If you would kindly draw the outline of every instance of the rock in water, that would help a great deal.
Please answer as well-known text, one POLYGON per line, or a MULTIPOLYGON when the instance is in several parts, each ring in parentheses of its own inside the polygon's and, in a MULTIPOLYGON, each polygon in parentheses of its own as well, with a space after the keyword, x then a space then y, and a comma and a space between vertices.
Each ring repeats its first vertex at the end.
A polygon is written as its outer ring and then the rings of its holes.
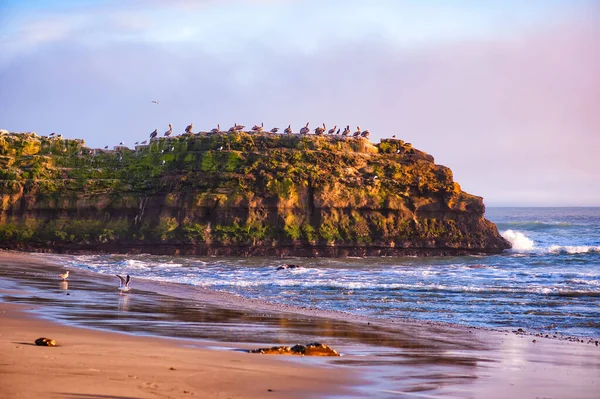
POLYGON ((310 257, 460 255, 501 252, 512 245, 499 234, 496 226, 485 218, 483 198, 462 191, 448 167, 437 164, 432 156, 401 140, 385 139, 376 145, 364 140, 341 140, 333 137, 289 135, 253 135, 235 130, 217 137, 204 134, 172 138, 167 153, 157 157, 156 148, 149 146, 134 151, 122 146, 111 152, 85 147, 82 140, 41 138, 28 133, 0 135, 0 225, 1 248, 64 252, 146 252, 158 255, 247 256, 310 257), (162 167, 168 160, 169 168, 162 167))
POLYGON ((292 347, 286 346, 277 346, 269 348, 262 348, 251 350, 248 353, 272 354, 287 355, 316 356, 341 356, 337 351, 326 345, 314 342, 316 343, 310 343, 306 345, 297 344, 292 347))
POLYGON ((49 338, 45 338, 43 337, 35 340, 35 344, 38 346, 55 346, 57 345, 55 340, 49 338))

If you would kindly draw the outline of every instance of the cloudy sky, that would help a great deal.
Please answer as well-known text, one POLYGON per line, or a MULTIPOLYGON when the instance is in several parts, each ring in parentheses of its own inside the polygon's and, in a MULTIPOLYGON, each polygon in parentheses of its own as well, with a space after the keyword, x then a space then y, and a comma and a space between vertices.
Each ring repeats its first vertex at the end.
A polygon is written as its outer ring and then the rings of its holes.
POLYGON ((436 157, 436 162, 449 166, 464 190, 483 196, 487 205, 600 206, 600 2, 591 0, 360 0, 63 0, 0 0, 0 127, 12 131, 59 132, 70 138, 84 138, 89 146, 97 147, 144 140, 152 130, 166 131, 170 122, 179 133, 192 121, 197 129, 209 130, 218 124, 227 129, 236 122, 247 126, 264 121, 266 128, 291 124, 297 131, 304 123, 368 127, 374 141, 394 134, 436 157))

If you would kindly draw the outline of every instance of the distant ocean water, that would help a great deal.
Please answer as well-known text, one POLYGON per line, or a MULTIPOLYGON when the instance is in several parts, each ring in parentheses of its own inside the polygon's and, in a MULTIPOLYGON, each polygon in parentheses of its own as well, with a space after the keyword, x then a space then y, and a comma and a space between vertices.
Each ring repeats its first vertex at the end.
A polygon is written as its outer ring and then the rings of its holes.
POLYGON ((231 258, 102 255, 67 257, 69 266, 106 274, 125 274, 163 282, 175 282, 208 288, 272 302, 334 310, 389 319, 409 318, 497 328, 522 328, 539 332, 594 337, 600 337, 600 208, 488 208, 486 217, 497 224, 499 230, 513 245, 513 249, 502 254, 492 256, 317 259, 231 258), (277 271, 276 267, 284 263, 297 264, 299 268, 277 271))

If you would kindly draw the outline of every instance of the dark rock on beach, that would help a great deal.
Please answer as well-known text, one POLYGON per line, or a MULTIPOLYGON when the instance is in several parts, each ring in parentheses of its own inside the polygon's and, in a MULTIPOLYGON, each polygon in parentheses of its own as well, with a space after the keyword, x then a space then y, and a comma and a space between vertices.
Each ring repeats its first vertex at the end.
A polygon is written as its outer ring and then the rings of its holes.
POLYGON ((269 348, 261 348, 248 351, 252 353, 268 354, 291 355, 314 356, 340 356, 337 351, 326 345, 314 342, 304 345, 297 344, 292 347, 286 346, 277 346, 269 348))
POLYGON ((45 338, 43 337, 35 340, 35 344, 38 346, 51 346, 53 347, 57 345, 55 340, 49 338, 45 338))
POLYGON ((349 139, 315 136, 251 134, 244 132, 201 134, 156 139, 133 150, 121 145, 108 150, 87 148, 82 140, 38 136, 32 133, 0 135, 0 247, 20 250, 66 253, 142 253, 176 255, 284 256, 321 257, 417 255, 448 255, 498 253, 511 245, 500 236, 495 225, 484 218, 485 207, 482 198, 463 192, 448 167, 435 164, 433 157, 400 140, 387 139, 375 145, 363 138, 349 139))

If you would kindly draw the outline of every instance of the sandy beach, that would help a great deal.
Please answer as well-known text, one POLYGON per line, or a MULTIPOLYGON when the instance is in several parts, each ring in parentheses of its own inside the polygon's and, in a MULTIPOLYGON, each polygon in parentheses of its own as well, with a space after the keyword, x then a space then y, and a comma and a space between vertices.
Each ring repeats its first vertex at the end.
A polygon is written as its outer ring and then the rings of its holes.
POLYGON ((243 299, 219 293, 136 280, 136 289, 129 297, 119 296, 110 277, 81 271, 72 272, 67 288, 57 275, 65 268, 53 257, 0 251, 0 374, 5 382, 0 385, 0 397, 17 398, 45 397, 68 398, 150 398, 161 397, 246 398, 365 397, 388 398, 420 397, 437 398, 496 398, 513 397, 536 398, 596 398, 600 382, 600 348, 590 339, 579 341, 458 326, 410 321, 397 322, 363 318, 312 309, 303 309, 243 299), (278 357, 247 354, 244 350, 261 346, 322 341, 345 354, 339 358, 278 357), (33 346, 34 340, 43 336, 55 339, 60 346, 53 348, 33 346))

